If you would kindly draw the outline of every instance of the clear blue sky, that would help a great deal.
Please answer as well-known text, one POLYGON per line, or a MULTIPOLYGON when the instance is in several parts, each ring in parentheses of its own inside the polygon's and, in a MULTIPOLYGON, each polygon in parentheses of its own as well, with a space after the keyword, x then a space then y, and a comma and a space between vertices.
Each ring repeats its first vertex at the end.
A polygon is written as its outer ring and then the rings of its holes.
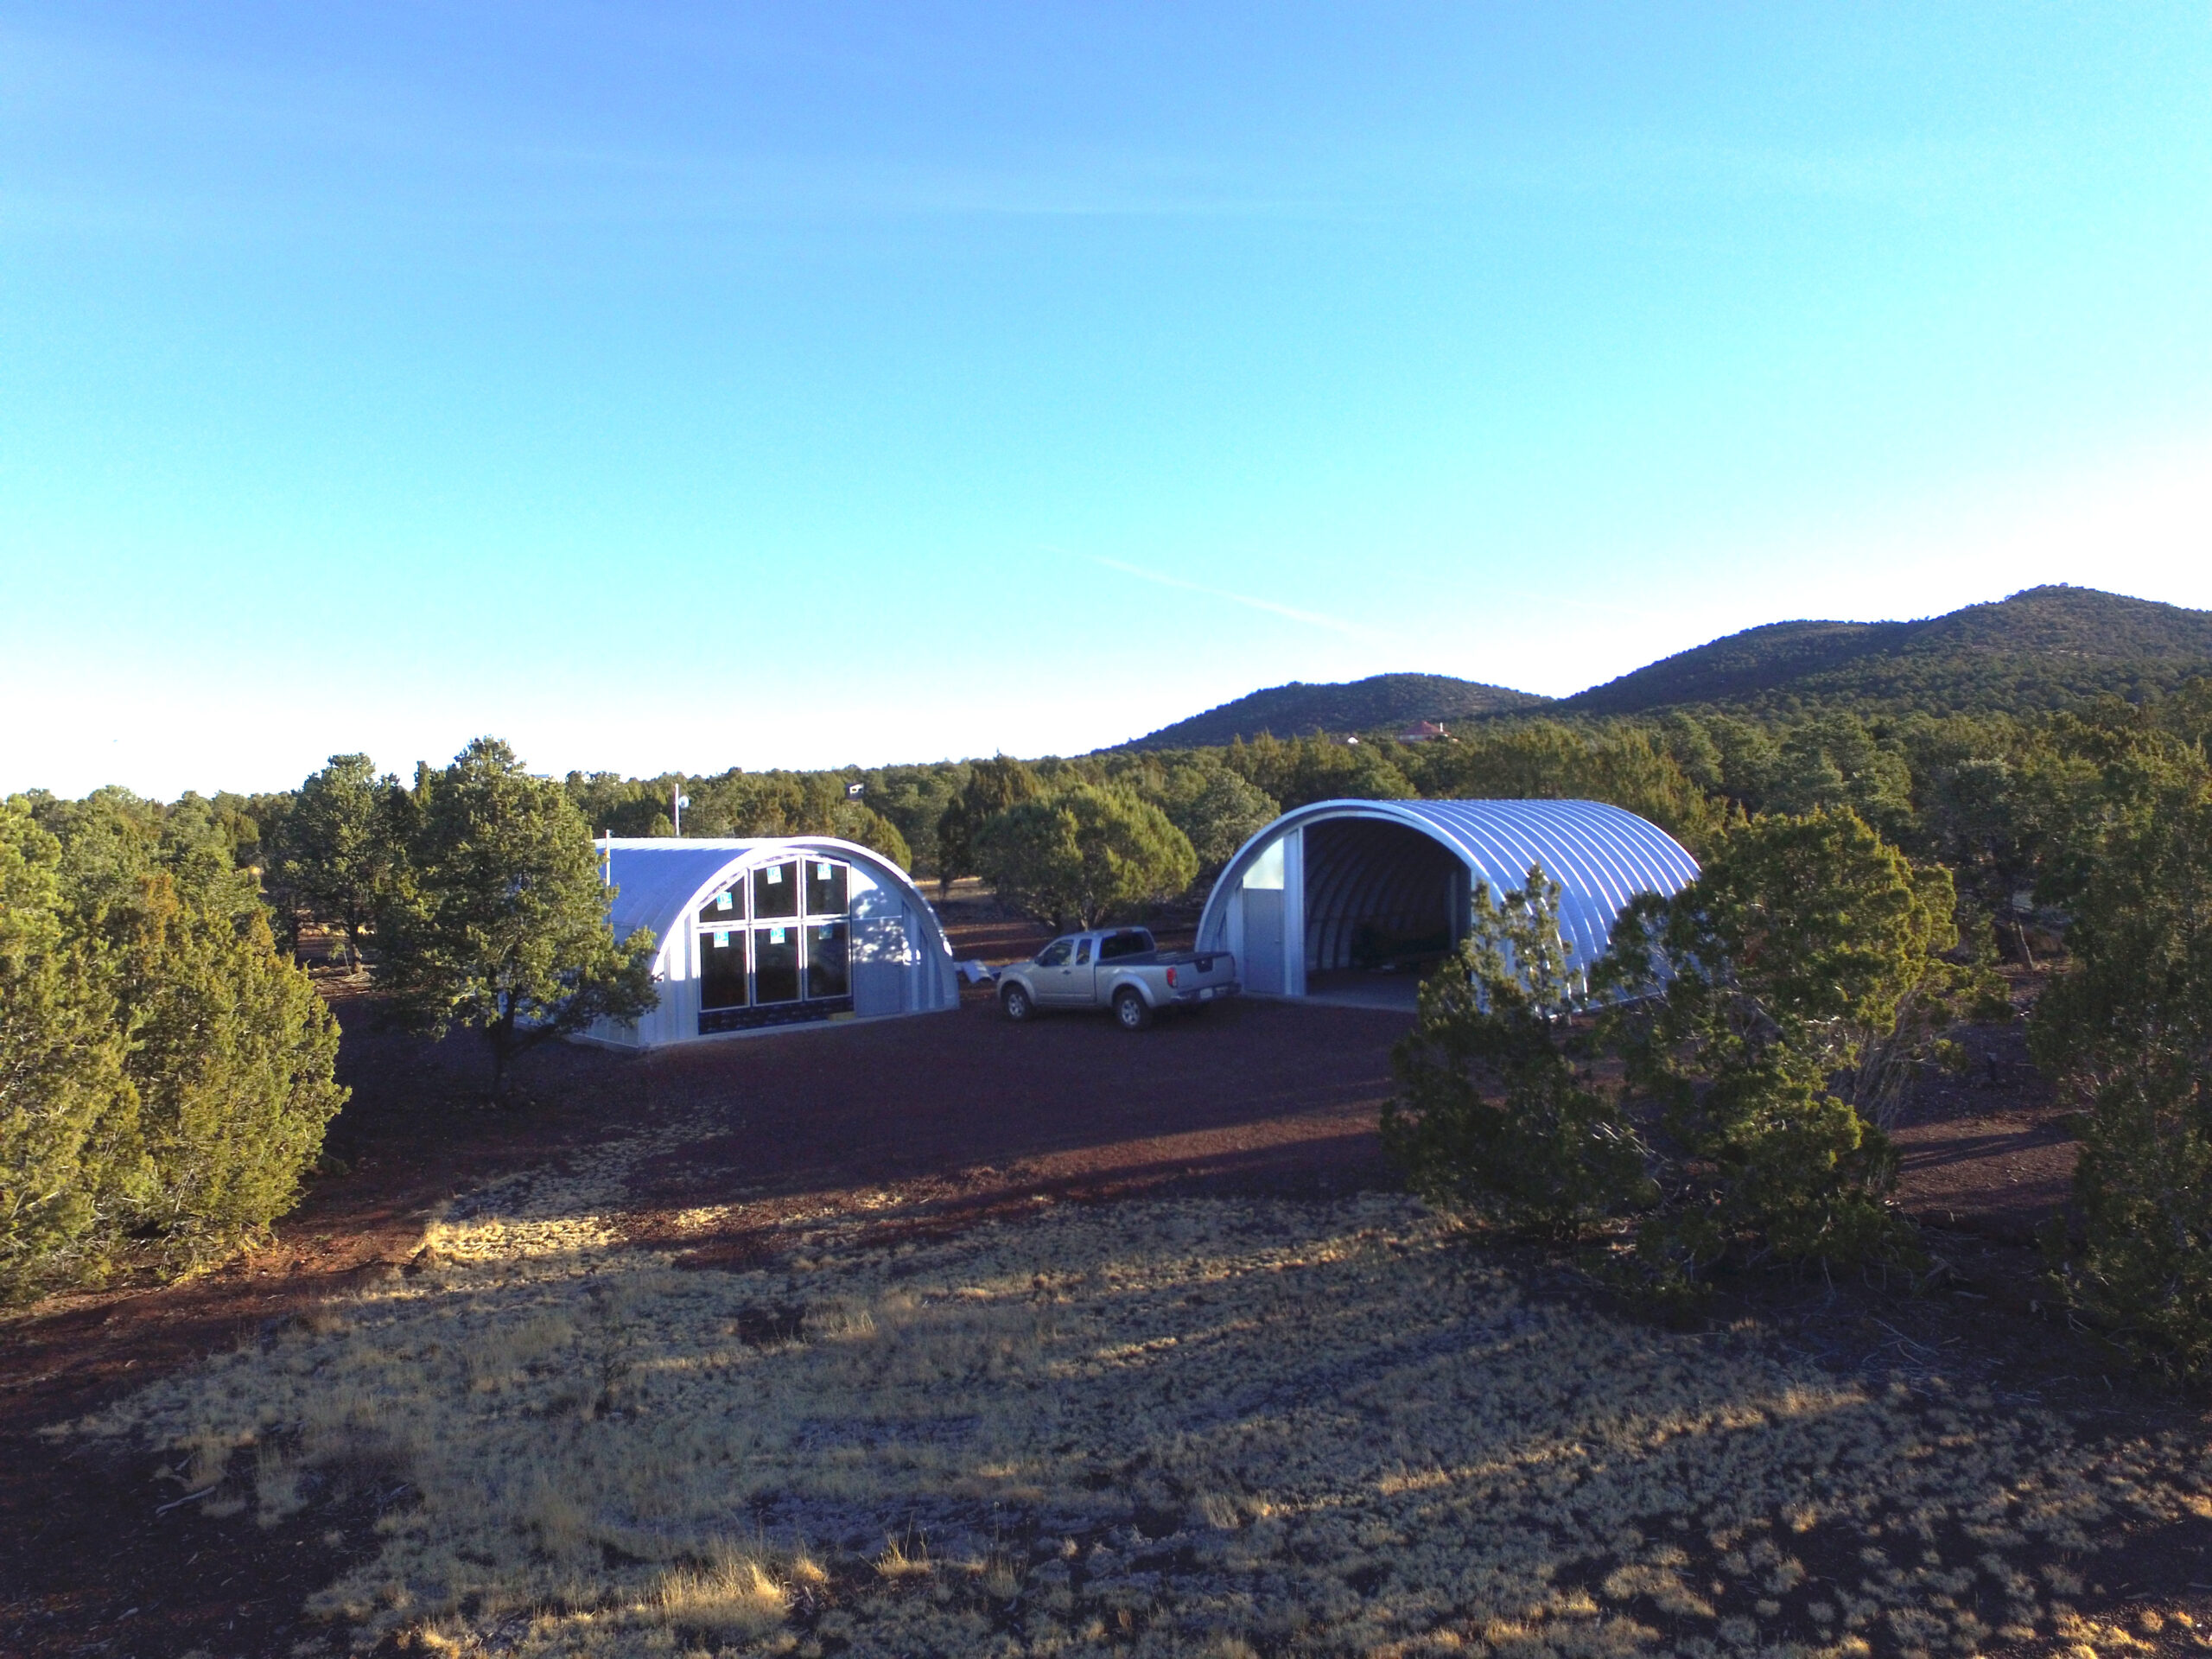
POLYGON ((1564 694, 1726 631, 1786 617, 1922 615, 2053 579, 2212 607, 2212 8, 2191 5, 1538 6, 129 6, 0 4, 0 787, 270 788, 357 747, 397 770, 496 732, 543 769, 763 766, 1089 749, 1268 683, 1419 669, 1564 694))

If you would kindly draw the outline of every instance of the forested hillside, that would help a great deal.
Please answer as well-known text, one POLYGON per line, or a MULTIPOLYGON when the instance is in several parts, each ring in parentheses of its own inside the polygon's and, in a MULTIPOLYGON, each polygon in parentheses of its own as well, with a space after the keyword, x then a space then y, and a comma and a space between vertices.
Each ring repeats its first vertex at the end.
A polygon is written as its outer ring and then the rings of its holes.
POLYGON ((2054 709, 2103 692, 2137 700, 2212 670, 2212 613, 2060 585, 2029 589, 2005 599, 1916 621, 1872 623, 1792 620, 1748 630, 1673 656, 1561 701, 1559 712, 1632 715, 1700 706, 1769 715, 1842 707, 1890 713, 2013 712, 2054 709))
POLYGON ((1344 683, 1292 683, 1257 691, 1166 727, 1123 746, 1129 750, 1217 747, 1263 735, 1287 738, 1318 732, 1361 732, 1406 727, 1417 721, 1444 722, 1540 707, 1549 700, 1506 688, 1432 674, 1387 673, 1344 683))

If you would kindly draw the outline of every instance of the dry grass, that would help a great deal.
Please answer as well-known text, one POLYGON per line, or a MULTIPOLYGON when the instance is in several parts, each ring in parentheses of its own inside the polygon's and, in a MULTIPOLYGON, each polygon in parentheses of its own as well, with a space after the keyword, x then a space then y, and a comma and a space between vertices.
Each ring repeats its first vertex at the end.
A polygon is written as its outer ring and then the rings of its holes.
POLYGON ((705 1567, 680 1568, 664 1576, 642 1611, 665 1624, 723 1637, 759 1637, 784 1627, 790 1610, 791 1594, 760 1559, 732 1551, 705 1567))
POLYGON ((770 1271, 683 1273, 618 1242, 606 1220, 617 1183, 603 1167, 586 1184, 515 1183, 441 1224, 435 1269, 139 1395, 78 1431, 184 1453, 196 1478, 251 1484, 265 1519, 299 1507, 301 1471, 374 1459, 408 1483, 366 1559, 317 1599, 362 1645, 399 1633, 424 1649, 551 1655, 670 1651, 1157 1655, 1968 1652, 2031 1632, 2118 1646, 2076 1615, 2082 1556, 2123 1529, 2175 1520, 2212 1503, 2205 1448, 2168 1438, 2094 1446, 2051 1414, 1929 1381, 1874 1389, 1795 1361, 1751 1336, 1688 1337, 1626 1325, 1535 1294, 1402 1200, 1370 1197, 1327 1205, 1198 1199, 1053 1211, 941 1243, 828 1255, 770 1271))

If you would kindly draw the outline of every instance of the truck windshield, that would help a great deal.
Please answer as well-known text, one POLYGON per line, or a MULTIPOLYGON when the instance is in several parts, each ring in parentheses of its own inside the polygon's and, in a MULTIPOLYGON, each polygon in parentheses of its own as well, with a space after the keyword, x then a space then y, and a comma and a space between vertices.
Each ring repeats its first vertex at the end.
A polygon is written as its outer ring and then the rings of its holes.
POLYGON ((1154 944, 1149 933, 1141 929, 1131 929, 1107 935, 1100 941, 1099 957, 1102 962, 1151 951, 1154 949, 1154 944))

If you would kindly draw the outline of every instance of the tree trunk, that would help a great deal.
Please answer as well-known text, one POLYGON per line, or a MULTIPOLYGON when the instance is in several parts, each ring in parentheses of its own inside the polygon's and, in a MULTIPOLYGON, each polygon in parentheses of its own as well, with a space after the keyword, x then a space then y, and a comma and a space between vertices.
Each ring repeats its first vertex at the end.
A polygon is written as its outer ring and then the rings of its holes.
POLYGON ((503 997, 500 1016, 488 1032, 493 1043, 494 1071, 492 1094, 495 1103, 504 1104, 506 1097, 508 1071, 512 1044, 515 1009, 513 998, 509 995, 503 997))

